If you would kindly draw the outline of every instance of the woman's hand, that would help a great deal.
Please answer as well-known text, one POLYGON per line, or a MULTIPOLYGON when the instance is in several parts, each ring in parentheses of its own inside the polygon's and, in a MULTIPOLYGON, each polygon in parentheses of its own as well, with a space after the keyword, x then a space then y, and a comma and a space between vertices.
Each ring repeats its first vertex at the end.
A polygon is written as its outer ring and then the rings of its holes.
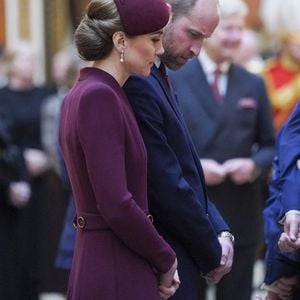
POLYGON ((21 181, 19 182, 12 182, 9 187, 8 194, 9 200, 11 204, 12 205, 19 208, 26 206, 31 196, 31 190, 30 186, 27 182, 21 181))
POLYGON ((176 258, 172 266, 168 272, 164 273, 161 274, 159 280, 159 286, 160 296, 162 300, 168 299, 170 297, 175 294, 176 290, 179 288, 180 282, 178 273, 177 268, 178 263, 176 258))
POLYGON ((25 149, 24 152, 24 157, 27 169, 29 173, 32 177, 36 177, 42 174, 47 170, 49 166, 48 159, 46 155, 43 151, 36 149, 25 149))
POLYGON ((165 300, 169 298, 174 295, 178 288, 179 288, 180 282, 178 274, 178 273, 177 269, 174 274, 173 281, 172 279, 172 284, 168 287, 161 284, 160 284, 159 288, 160 294, 160 298, 163 300, 165 300))

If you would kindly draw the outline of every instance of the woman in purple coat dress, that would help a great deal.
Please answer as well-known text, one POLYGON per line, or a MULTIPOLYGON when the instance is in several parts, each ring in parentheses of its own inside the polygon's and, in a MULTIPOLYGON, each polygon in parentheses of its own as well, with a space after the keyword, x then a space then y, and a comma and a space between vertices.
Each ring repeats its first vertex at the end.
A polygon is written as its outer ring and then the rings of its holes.
POLYGON ((148 75, 157 55, 162 53, 161 34, 169 19, 169 8, 163 0, 92 0, 88 6, 85 15, 75 33, 75 42, 80 56, 87 61, 92 61, 92 67, 82 69, 78 80, 65 98, 62 106, 59 139, 75 199, 76 213, 74 224, 77 228, 75 251, 69 282, 68 293, 68 300, 153 300, 166 299, 174 294, 179 285, 177 270, 177 260, 174 252, 156 231, 152 223, 153 219, 148 211, 147 194, 147 162, 146 151, 132 109, 122 89, 123 85, 130 75, 148 75))

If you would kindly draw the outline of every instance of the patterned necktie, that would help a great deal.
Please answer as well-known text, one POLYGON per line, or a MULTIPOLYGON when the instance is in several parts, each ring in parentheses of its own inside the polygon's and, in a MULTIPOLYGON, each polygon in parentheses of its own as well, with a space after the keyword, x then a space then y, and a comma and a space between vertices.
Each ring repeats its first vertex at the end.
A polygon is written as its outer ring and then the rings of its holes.
POLYGON ((213 80, 211 84, 211 87, 216 100, 219 104, 222 103, 222 96, 220 92, 219 85, 219 80, 222 73, 219 69, 216 69, 213 74, 214 75, 213 80))

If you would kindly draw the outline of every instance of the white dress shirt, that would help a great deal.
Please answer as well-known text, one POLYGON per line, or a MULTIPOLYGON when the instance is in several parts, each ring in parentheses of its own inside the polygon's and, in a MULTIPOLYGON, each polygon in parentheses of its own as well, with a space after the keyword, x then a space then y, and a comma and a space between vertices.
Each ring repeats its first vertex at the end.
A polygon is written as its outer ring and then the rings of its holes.
POLYGON ((214 74, 218 68, 221 72, 218 82, 218 88, 221 96, 224 97, 226 93, 228 80, 227 72, 228 72, 230 66, 230 62, 225 62, 221 64, 218 67, 217 65, 207 54, 203 48, 198 58, 202 66, 208 82, 210 84, 212 84, 215 75, 214 74))

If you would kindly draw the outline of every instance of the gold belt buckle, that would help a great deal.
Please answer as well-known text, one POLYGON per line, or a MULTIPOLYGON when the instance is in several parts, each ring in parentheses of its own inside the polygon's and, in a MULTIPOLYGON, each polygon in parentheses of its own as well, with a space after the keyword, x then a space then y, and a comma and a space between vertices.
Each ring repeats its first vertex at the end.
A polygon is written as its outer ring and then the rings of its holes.
POLYGON ((83 216, 78 216, 80 217, 77 217, 73 223, 74 227, 77 228, 83 229, 85 227, 86 223, 86 222, 83 216))
POLYGON ((147 217, 150 221, 152 224, 154 221, 154 219, 152 215, 150 214, 148 214, 147 217))

